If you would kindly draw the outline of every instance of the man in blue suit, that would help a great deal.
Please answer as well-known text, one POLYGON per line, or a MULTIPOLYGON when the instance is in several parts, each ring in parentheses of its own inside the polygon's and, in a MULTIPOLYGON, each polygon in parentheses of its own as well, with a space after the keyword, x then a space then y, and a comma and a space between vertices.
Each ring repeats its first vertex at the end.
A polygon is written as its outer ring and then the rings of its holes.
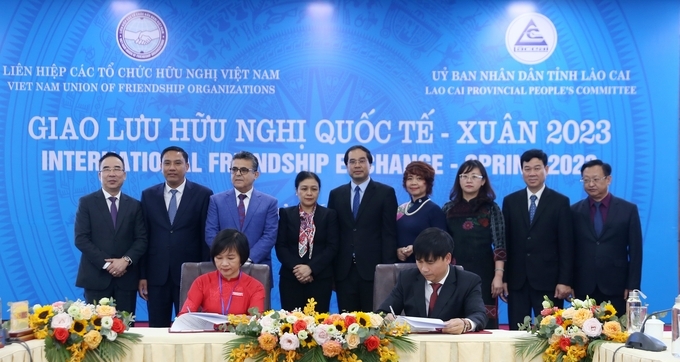
POLYGON ((205 223, 210 197, 213 193, 210 189, 186 179, 185 175, 190 168, 187 153, 180 147, 172 146, 162 150, 161 157, 165 182, 150 187, 142 192, 141 203, 144 212, 149 241, 148 251, 140 263, 140 279, 138 287, 139 295, 147 301, 150 327, 169 327, 173 316, 179 311, 179 295, 181 267, 184 262, 199 262, 208 258, 208 252, 204 240, 205 223))
POLYGON ((277 200, 273 197, 253 189, 253 184, 259 176, 259 162, 255 155, 245 150, 234 154, 231 169, 231 180, 234 188, 211 196, 208 211, 205 235, 206 245, 211 246, 213 240, 219 231, 227 228, 239 230, 247 236, 250 248, 250 260, 254 263, 271 265, 271 252, 276 242, 278 225, 278 215, 277 200))

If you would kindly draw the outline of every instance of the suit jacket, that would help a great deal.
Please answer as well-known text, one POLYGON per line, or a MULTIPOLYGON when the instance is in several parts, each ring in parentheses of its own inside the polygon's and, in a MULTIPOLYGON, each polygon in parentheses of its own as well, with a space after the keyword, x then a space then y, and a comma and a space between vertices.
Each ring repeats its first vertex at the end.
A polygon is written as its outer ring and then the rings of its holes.
POLYGON ((299 205, 286 208, 281 208, 279 212, 279 220, 278 235, 276 243, 276 254, 281 264, 280 277, 296 280, 292 270, 297 264, 306 264, 311 268, 314 281, 333 277, 333 269, 332 262, 336 255, 338 249, 339 239, 336 211, 317 205, 314 216, 315 234, 313 240, 312 259, 307 251, 304 257, 299 257, 299 238, 300 226, 299 205))
POLYGON ((507 259, 505 266, 505 280, 508 284, 508 289, 520 289, 526 281, 535 290, 547 291, 554 290, 557 284, 572 286, 573 278, 574 249, 572 221, 569 201, 567 197, 545 186, 537 207, 533 221, 530 225, 526 188, 513 193, 504 198, 502 211, 505 219, 507 259))
POLYGON ((176 286, 180 286, 181 266, 184 262, 199 262, 205 260, 208 255, 205 243, 205 225, 210 197, 214 192, 199 184, 186 180, 185 186, 173 224, 170 223, 164 196, 165 182, 148 188, 142 192, 141 203, 145 218, 149 243, 147 252, 140 264, 141 279, 147 279, 149 285, 163 286, 170 277, 176 286))
POLYGON ((600 237, 596 236, 593 224, 590 217, 590 206, 588 198, 580 201, 571 206, 573 218, 575 241, 576 248, 579 252, 579 257, 576 261, 574 288, 579 295, 592 293, 597 285, 605 295, 623 296, 624 289, 639 289, 641 282, 642 252, 642 237, 641 226, 637 206, 627 201, 612 195, 606 219, 600 237))
MULTIPOLYGON (((456 318, 468 318, 476 323, 476 330, 482 330, 487 322, 486 310, 481 293, 481 278, 476 274, 459 269, 453 266, 449 266, 449 274, 441 288, 432 313, 429 318, 437 318, 446 321, 456 318)), ((425 286, 427 282, 417 268, 400 271, 396 285, 387 299, 381 303, 378 312, 391 313, 390 305, 397 315, 403 311, 406 316, 421 317, 428 317, 425 299, 425 286)))
POLYGON ((254 263, 267 264, 271 267, 271 252, 276 242, 278 223, 278 215, 277 200, 273 197, 258 191, 254 189, 247 209, 243 227, 240 227, 235 190, 233 188, 211 196, 208 209, 208 213, 206 223, 205 240, 209 247, 219 231, 229 228, 238 230, 245 234, 248 240, 250 248, 250 258, 254 263))
POLYGON ((351 207, 351 184, 342 185, 332 190, 329 195, 328 208, 336 211, 338 216, 340 239, 340 245, 338 253, 335 259, 335 280, 344 280, 348 275, 352 262, 352 254, 355 254, 356 264, 360 277, 364 280, 370 281, 374 279, 375 268, 377 264, 386 263, 393 263, 397 262, 396 251, 397 247, 396 236, 396 212, 398 207, 395 192, 393 188, 378 182, 370 180, 361 201, 356 221, 354 218, 351 207))
POLYGON ((147 236, 142 209, 140 202, 127 195, 120 193, 118 207, 117 222, 114 226, 104 193, 101 189, 80 198, 75 219, 75 246, 82 252, 76 282, 77 287, 94 290, 102 290, 107 288, 114 278, 108 271, 102 269, 107 258, 120 258, 124 256, 130 257, 133 261, 123 276, 115 278, 118 287, 124 290, 137 290, 139 279, 139 263, 147 248, 147 236))

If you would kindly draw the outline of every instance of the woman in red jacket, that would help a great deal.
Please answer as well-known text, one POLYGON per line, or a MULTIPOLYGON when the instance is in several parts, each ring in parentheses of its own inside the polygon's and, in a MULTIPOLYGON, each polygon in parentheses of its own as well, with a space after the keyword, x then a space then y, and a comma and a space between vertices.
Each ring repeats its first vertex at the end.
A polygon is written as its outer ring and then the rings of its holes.
POLYGON ((187 299, 182 308, 180 314, 200 311, 226 315, 231 314, 248 314, 248 309, 256 307, 260 313, 264 311, 265 290, 263 285, 257 280, 241 271, 241 266, 248 260, 250 252, 247 237, 242 233, 233 229, 225 229, 218 233, 211 247, 210 254, 216 267, 217 271, 207 273, 200 276, 194 281, 188 293, 187 299))

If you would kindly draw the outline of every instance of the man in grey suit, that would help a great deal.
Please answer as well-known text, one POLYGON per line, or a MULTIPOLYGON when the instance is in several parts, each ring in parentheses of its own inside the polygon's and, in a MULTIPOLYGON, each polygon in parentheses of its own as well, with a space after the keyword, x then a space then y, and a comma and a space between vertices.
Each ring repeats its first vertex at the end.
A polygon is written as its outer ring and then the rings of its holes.
POLYGON ((210 199, 206 224, 205 241, 208 246, 212 245, 213 240, 220 230, 229 228, 238 230, 247 236, 250 248, 250 259, 253 263, 268 264, 271 272, 271 252, 276 242, 278 226, 278 213, 277 200, 271 196, 254 189, 254 182, 259 176, 259 162, 256 156, 246 150, 234 154, 231 169, 231 180, 234 188, 211 196, 210 199))
POLYGON ((150 327, 170 327, 173 315, 179 313, 179 294, 182 264, 186 262, 199 262, 208 259, 208 250, 204 240, 205 224, 210 197, 213 193, 210 189, 186 179, 186 174, 190 169, 187 152, 180 147, 172 146, 163 150, 161 154, 163 174, 166 182, 149 187, 142 192, 141 203, 144 212, 149 241, 148 250, 140 264, 141 278, 139 284, 139 295, 147 301, 150 327))
POLYGON ((93 302, 105 297, 113 297, 117 303, 117 309, 134 313, 136 305, 136 293, 139 280, 139 261, 147 248, 147 235, 141 206, 139 201, 121 192, 121 188, 126 178, 124 160, 117 154, 108 151, 99 161, 99 178, 102 185, 102 189, 82 197, 77 208, 75 223, 75 246, 82 252, 75 286, 84 288, 84 297, 87 302, 93 302))
POLYGON ((610 301, 620 316, 626 312, 626 301, 629 291, 640 288, 642 264, 642 238, 641 225, 637 206, 610 193, 608 188, 612 180, 610 165, 600 160, 591 160, 582 165, 581 172, 581 181, 588 197, 572 205, 571 209, 573 217, 575 241, 575 248, 580 255, 575 261, 574 284, 574 293, 577 298, 584 299, 586 295, 599 302, 610 301))

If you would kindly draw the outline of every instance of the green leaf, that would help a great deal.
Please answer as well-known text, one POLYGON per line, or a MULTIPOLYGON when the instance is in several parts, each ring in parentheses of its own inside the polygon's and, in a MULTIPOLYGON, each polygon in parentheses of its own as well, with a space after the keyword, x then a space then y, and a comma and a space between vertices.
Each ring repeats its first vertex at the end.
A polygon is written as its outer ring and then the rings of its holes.
POLYGON ((519 337, 518 340, 515 344, 515 352, 516 356, 524 358, 530 360, 535 358, 539 356, 547 349, 549 345, 548 340, 534 337, 536 336, 519 337))

